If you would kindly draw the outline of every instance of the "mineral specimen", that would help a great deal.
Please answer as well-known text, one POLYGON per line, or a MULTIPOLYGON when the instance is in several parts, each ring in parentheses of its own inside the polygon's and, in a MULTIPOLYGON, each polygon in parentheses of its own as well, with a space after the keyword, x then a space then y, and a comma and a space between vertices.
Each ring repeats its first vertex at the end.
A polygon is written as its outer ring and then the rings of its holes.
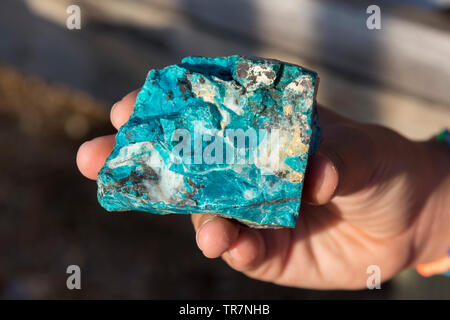
POLYGON ((118 132, 114 148, 98 176, 98 198, 101 205, 110 211, 138 210, 157 214, 178 213, 208 213, 236 219, 253 227, 294 227, 299 213, 302 187, 308 156, 317 149, 320 133, 316 111, 315 96, 318 80, 316 73, 295 65, 275 60, 251 57, 231 56, 218 58, 186 57, 181 64, 169 66, 161 70, 151 70, 144 85, 138 94, 133 113, 128 121, 118 132))

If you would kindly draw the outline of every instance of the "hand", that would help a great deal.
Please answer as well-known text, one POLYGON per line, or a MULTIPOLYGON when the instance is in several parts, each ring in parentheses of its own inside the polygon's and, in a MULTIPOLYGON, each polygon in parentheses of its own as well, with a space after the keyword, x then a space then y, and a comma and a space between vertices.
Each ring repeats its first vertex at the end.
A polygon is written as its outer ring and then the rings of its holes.
MULTIPOLYGON (((308 162, 299 220, 295 229, 251 229, 233 221, 215 216, 196 214, 192 216, 198 246, 206 257, 212 258, 221 257, 233 268, 244 273, 250 277, 283 285, 322 289, 361 288, 366 287, 367 267, 374 264, 380 267, 382 280, 388 279, 408 266, 437 259, 446 252, 449 243, 448 232, 450 219, 444 203, 450 187, 450 175, 448 153, 431 142, 413 142, 388 129, 374 125, 357 123, 319 107, 319 115, 323 133, 323 139, 318 152, 308 162)), ((89 178, 94 180, 114 146, 114 135, 94 139, 83 144, 78 151, 77 162, 80 171, 89 178)), ((129 119, 138 91, 133 91, 116 104, 111 111, 111 122, 117 130, 129 119)))

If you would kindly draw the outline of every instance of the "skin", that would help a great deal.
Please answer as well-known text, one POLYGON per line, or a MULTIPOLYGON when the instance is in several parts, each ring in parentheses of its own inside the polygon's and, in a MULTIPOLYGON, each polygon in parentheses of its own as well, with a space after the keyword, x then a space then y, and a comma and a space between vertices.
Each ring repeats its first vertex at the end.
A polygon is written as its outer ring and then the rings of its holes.
MULTIPOLYGON (((389 279, 405 268, 436 260, 444 256, 450 245, 449 193, 450 187, 450 153, 446 144, 430 141, 417 142, 406 139, 397 133, 381 126, 359 123, 340 116, 319 106, 319 115, 323 132, 323 138, 318 152, 310 159, 306 174, 300 216, 295 229, 251 229, 231 220, 208 215, 191 215, 199 248, 207 258, 222 258, 229 266, 253 278, 282 285, 318 289, 357 289, 366 287, 368 265, 380 266, 382 281, 389 279)), ((96 138, 81 145, 77 155, 78 168, 83 175, 94 180, 113 148, 115 135, 96 138)), ((116 130, 125 124, 132 112, 137 94, 135 90, 113 106, 111 113, 111 121, 116 130)))

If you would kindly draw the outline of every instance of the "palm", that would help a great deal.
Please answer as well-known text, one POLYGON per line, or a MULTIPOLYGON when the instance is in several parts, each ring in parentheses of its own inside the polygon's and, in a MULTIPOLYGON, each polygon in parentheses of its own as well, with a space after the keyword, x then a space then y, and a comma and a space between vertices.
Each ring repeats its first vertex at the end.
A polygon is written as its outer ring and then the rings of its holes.
MULTIPOLYGON (((261 230, 266 248, 266 260, 256 268, 249 267, 247 274, 251 277, 280 284, 316 288, 363 288, 368 277, 367 268, 372 265, 380 267, 382 280, 388 279, 411 263, 411 252, 408 248, 413 236, 416 222, 423 197, 416 197, 423 190, 415 190, 410 180, 415 178, 410 174, 406 175, 405 171, 414 170, 404 165, 400 168, 385 159, 396 159, 395 163, 402 162, 397 148, 393 148, 383 155, 382 161, 375 161, 363 182, 357 185, 347 184, 342 191, 343 195, 336 194, 327 204, 319 206, 303 203, 296 229, 274 230, 261 230)), ((396 134, 392 139, 397 139, 396 134)))
MULTIPOLYGON (((295 229, 270 230, 261 230, 254 237, 263 239, 247 245, 260 254, 256 255, 249 249, 231 261, 228 254, 223 258, 233 267, 254 278, 286 285, 316 288, 364 288, 368 277, 367 268, 372 265, 380 267, 382 280, 388 279, 411 263, 412 252, 408 248, 412 240, 419 211, 423 204, 417 195, 426 189, 426 184, 416 184, 410 179, 415 179, 413 172, 419 172, 416 162, 412 162, 402 158, 401 154, 411 154, 403 151, 405 140, 391 131, 375 126, 369 126, 351 139, 347 139, 357 127, 350 127, 345 123, 335 122, 332 126, 324 128, 324 135, 331 137, 324 141, 321 148, 326 150, 329 145, 342 149, 343 157, 353 159, 353 163, 359 167, 351 168, 352 162, 346 161, 346 168, 341 168, 341 172, 346 172, 347 179, 339 179, 339 189, 328 194, 331 200, 327 201, 314 199, 316 205, 302 204, 299 220, 295 229), (378 146, 370 146, 370 141, 373 134, 382 141, 389 140, 392 146, 381 145, 384 151, 381 157, 374 157, 374 149, 378 146), (353 142, 351 146, 345 145, 349 140, 353 142), (425 186, 420 190, 416 190, 418 185, 425 186)), ((309 169, 309 181, 305 181, 306 197, 310 199, 311 189, 317 190, 317 180, 332 181, 331 177, 321 177, 314 166, 309 169)))
MULTIPOLYGON (((215 258, 221 256, 232 267, 254 278, 286 285, 316 288, 363 288, 366 283, 368 265, 380 266, 382 279, 387 279, 410 263, 411 251, 405 249, 412 240, 419 211, 423 204, 419 200, 425 198, 416 196, 428 189, 427 183, 414 183, 415 175, 410 172, 424 171, 419 161, 412 161, 413 165, 404 165, 412 162, 401 158, 401 154, 414 154, 416 150, 403 150, 411 146, 406 140, 391 131, 379 127, 358 124, 320 108, 319 113, 323 130, 323 139, 318 153, 308 165, 299 220, 295 229, 263 230, 249 229, 222 218, 205 215, 191 215, 197 234, 197 242, 206 257, 215 258), (423 185, 421 190, 413 190, 411 185, 423 185)), ((95 139, 82 145, 78 151, 77 162, 80 170, 87 178, 94 179, 113 147, 115 135, 95 139)), ((128 119, 134 107, 137 91, 133 91, 119 102, 111 112, 111 122, 118 130, 128 119)))
POLYGON ((382 271, 382 278, 387 279, 404 267, 408 260, 408 252, 403 249, 408 241, 408 236, 394 236, 391 241, 381 240, 371 237, 352 222, 336 215, 334 204, 318 207, 307 205, 302 205, 302 214, 295 229, 271 230, 265 230, 261 231, 266 244, 266 261, 260 264, 257 269, 249 270, 247 274, 251 277, 286 285, 299 285, 312 288, 359 288, 365 286, 367 276, 366 269, 371 265, 378 265, 382 271), (394 256, 401 258, 395 260, 395 264, 391 264, 389 258, 394 256))

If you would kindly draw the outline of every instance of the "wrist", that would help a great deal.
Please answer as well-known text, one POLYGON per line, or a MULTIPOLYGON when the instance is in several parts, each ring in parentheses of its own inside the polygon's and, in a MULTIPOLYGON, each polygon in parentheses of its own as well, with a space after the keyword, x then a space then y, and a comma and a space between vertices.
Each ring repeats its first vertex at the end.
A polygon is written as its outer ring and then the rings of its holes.
POLYGON ((412 265, 432 262, 440 259, 447 254, 450 244, 450 151, 449 147, 444 143, 433 140, 423 142, 416 142, 423 155, 423 162, 421 165, 424 177, 423 182, 428 191, 424 193, 425 199, 423 208, 420 215, 417 220, 413 243, 415 250, 415 256, 412 265))

